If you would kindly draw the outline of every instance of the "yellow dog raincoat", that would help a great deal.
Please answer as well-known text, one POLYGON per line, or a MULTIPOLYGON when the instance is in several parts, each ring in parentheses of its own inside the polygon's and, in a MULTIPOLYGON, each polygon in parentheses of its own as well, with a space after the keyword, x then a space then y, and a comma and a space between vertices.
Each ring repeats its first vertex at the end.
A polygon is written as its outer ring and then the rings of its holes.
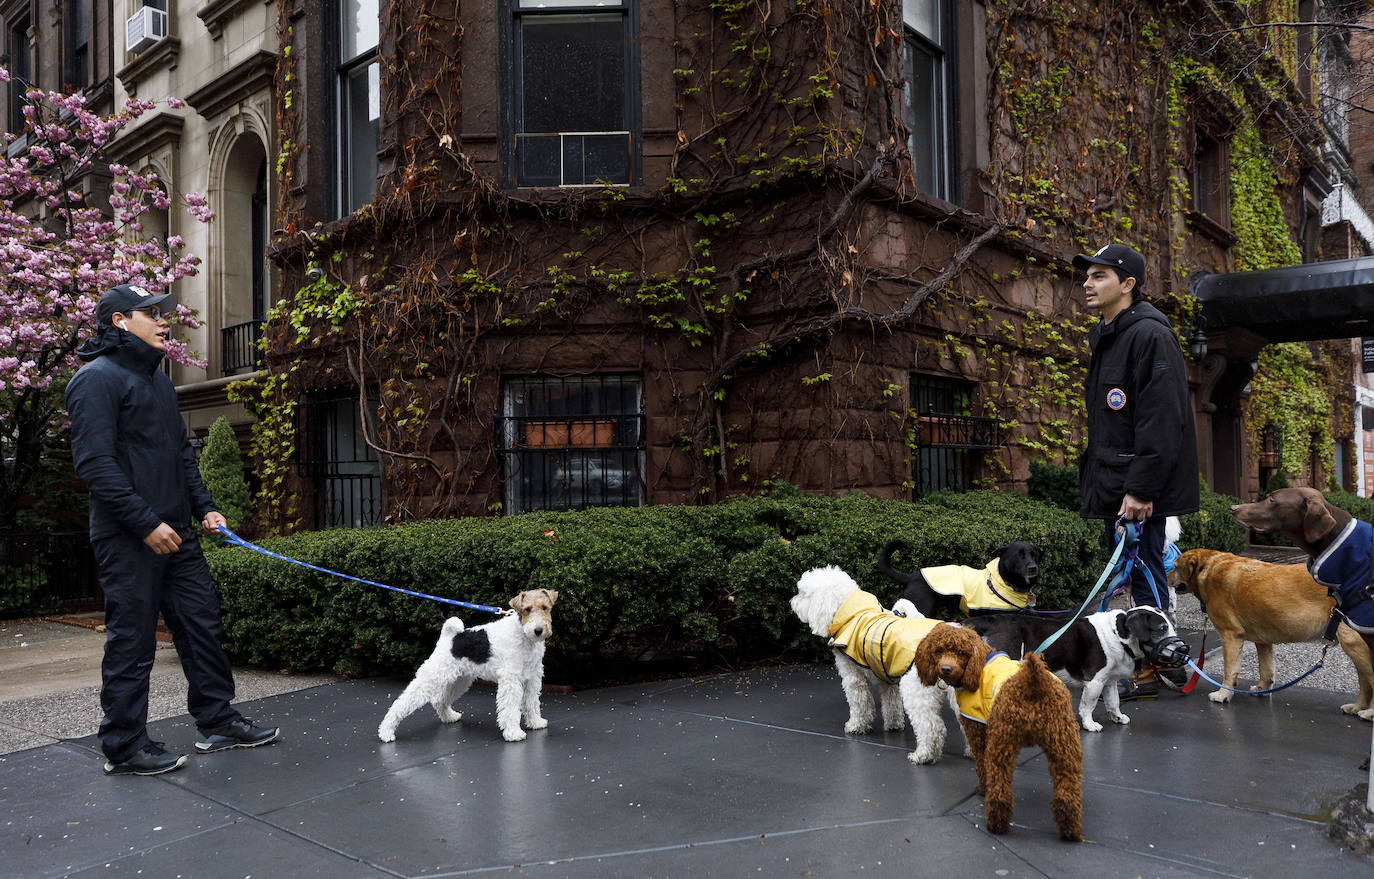
POLYGON ((1020 661, 1011 659, 1005 652, 998 651, 990 655, 985 663, 980 685, 976 690, 959 689, 956 693, 956 699, 961 715, 971 720, 986 724, 992 706, 998 692, 1005 681, 1021 669, 1022 665, 1020 661))
POLYGON ((890 683, 906 672, 914 662, 915 652, 920 642, 941 620, 919 617, 905 617, 883 610, 876 597, 861 590, 855 590, 841 605, 832 618, 830 629, 831 646, 842 650, 850 658, 869 669, 880 679, 890 683))
POLYGON ((961 597, 961 610, 966 616, 974 611, 989 610, 1017 610, 1033 605, 1033 597, 1028 593, 1016 591, 1005 582, 998 570, 999 559, 993 559, 985 569, 977 569, 969 566, 955 565, 922 568, 920 572, 932 589, 939 594, 961 597))

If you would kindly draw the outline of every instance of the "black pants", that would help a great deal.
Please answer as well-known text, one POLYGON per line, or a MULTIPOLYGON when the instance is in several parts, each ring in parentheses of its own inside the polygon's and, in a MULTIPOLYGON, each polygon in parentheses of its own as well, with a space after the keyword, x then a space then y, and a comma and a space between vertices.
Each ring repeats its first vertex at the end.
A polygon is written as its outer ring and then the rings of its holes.
POLYGON ((113 763, 125 760, 148 743, 147 724, 150 673, 156 651, 156 628, 159 612, 168 625, 188 684, 187 705, 199 728, 215 727, 240 716, 230 705, 234 692, 231 666, 220 642, 223 634, 219 605, 202 550, 194 530, 181 530, 182 544, 174 554, 157 555, 137 537, 123 535, 101 539, 91 544, 100 567, 105 603, 107 637, 102 665, 101 703, 104 714, 98 731, 102 750, 113 763))
MULTIPOLYGON (((1163 559, 1167 517, 1157 516, 1146 519, 1143 525, 1138 523, 1140 536, 1138 558, 1149 570, 1153 577, 1155 589, 1151 589, 1150 583, 1139 563, 1132 567, 1130 589, 1134 605, 1156 606, 1167 612, 1172 613, 1171 593, 1167 585, 1163 559)), ((1108 519, 1104 521, 1107 545, 1114 550, 1117 537, 1115 530, 1115 519, 1108 519)))

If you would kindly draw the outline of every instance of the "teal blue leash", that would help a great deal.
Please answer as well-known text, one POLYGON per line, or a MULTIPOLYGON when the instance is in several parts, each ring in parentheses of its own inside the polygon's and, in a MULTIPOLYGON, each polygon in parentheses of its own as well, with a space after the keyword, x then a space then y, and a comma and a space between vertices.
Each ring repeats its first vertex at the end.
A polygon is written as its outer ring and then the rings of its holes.
POLYGON ((248 549, 268 557, 294 564, 308 569, 384 589, 451 605, 502 615, 512 612, 499 607, 470 603, 391 586, 320 567, 270 551, 243 539, 224 526, 219 526, 216 530, 222 535, 226 543, 248 549))
POLYGON ((1070 628, 1090 605, 1103 586, 1120 566, 1123 550, 1128 542, 1134 542, 1131 538, 1132 531, 1127 527, 1124 538, 1117 541, 1115 549, 1102 574, 1080 607, 1068 621, 1059 629, 1044 640, 1034 652, 1042 653, 1070 628))

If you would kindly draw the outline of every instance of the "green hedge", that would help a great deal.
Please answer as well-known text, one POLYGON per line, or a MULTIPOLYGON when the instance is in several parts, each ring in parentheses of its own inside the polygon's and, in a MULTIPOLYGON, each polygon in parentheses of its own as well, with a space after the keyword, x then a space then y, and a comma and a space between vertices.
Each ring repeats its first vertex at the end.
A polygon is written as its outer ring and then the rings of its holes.
MULTIPOLYGON (((818 565, 837 564, 886 603, 896 599, 899 585, 876 572, 873 561, 882 543, 898 537, 911 543, 914 552, 895 561, 902 569, 953 563, 983 566, 996 546, 1027 539, 1045 547, 1041 607, 1076 607, 1107 561, 1095 522, 1017 494, 988 492, 936 496, 917 503, 878 500, 861 494, 828 499, 792 492, 701 507, 667 506, 433 521, 383 528, 316 532, 265 541, 270 550, 319 566, 421 592, 502 607, 522 589, 545 587, 560 591, 546 672, 551 681, 602 680, 608 667, 636 658, 693 656, 718 662, 821 656, 822 644, 800 628, 787 603, 802 572, 818 565)), ((344 674, 409 673, 429 652, 451 607, 310 571, 227 545, 207 552, 223 604, 227 647, 239 662, 292 671, 332 669, 344 674)), ((481 611, 456 611, 470 625, 491 619, 481 611)))

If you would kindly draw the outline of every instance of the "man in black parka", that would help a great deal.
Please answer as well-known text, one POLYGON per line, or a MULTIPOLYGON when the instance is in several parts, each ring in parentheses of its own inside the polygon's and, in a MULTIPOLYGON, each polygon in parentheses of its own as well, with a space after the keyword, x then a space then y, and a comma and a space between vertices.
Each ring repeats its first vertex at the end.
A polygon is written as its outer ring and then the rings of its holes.
POLYGON ((102 720, 98 731, 107 774, 151 775, 178 769, 187 759, 151 740, 147 732, 149 677, 155 654, 157 618, 160 612, 169 627, 188 685, 188 707, 200 732, 195 749, 206 752, 265 744, 278 738, 278 729, 255 726, 230 705, 234 692, 231 665, 220 643, 222 632, 219 607, 195 527, 197 520, 208 533, 226 523, 202 482, 171 381, 160 368, 165 352, 168 325, 162 311, 171 294, 154 294, 128 283, 105 292, 96 309, 98 333, 76 352, 86 363, 70 380, 65 395, 75 467, 90 491, 90 539, 99 567, 105 602, 107 640, 102 665, 102 720))
MULTIPOLYGON (((1166 316, 1142 298, 1145 270, 1143 256, 1124 244, 1110 244, 1091 255, 1075 256, 1073 265, 1087 274, 1083 285, 1087 308, 1102 318, 1089 334, 1091 356, 1085 387, 1087 415, 1087 445, 1080 462, 1081 515, 1103 519, 1110 542, 1115 540, 1114 526, 1118 516, 1141 524, 1139 558, 1154 576, 1155 590, 1139 568, 1133 569, 1130 586, 1134 603, 1172 608, 1163 562, 1166 517, 1195 512, 1200 506, 1197 452, 1193 417, 1183 353, 1166 316)), ((1123 698, 1146 698, 1158 692, 1159 684, 1152 669, 1146 669, 1123 698)))

